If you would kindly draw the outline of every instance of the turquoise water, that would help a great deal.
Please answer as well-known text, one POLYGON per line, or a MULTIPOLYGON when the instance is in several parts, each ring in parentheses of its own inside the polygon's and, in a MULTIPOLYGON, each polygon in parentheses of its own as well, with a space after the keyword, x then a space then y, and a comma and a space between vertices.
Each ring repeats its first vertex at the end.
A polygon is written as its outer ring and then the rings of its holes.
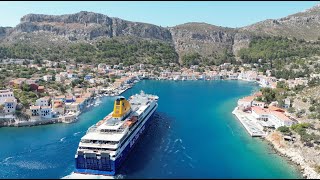
MULTIPOLYGON (((167 81, 155 81, 149 80, 140 82, 123 94, 127 98, 131 95, 143 90, 147 93, 157 94, 160 98, 159 105, 154 122, 141 138, 120 171, 121 177, 128 178, 252 178, 301 178, 294 166, 289 164, 282 158, 272 152, 270 147, 259 139, 251 138, 242 126, 231 113, 235 106, 238 98, 249 94, 258 87, 250 82, 230 81, 185 81, 181 82, 167 81)), ((0 178, 61 178, 71 173, 74 167, 74 155, 80 139, 85 133, 88 127, 110 113, 112 109, 114 97, 104 97, 101 105, 88 110, 81 115, 78 122, 73 124, 57 124, 33 127, 13 128, 0 128, 0 140, 1 144, 0 157, 0 178)))

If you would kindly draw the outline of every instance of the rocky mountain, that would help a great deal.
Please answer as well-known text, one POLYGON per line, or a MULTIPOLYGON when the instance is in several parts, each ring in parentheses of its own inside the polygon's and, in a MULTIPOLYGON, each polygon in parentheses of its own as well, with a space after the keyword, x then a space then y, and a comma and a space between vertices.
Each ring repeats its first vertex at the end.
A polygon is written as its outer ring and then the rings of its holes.
POLYGON ((242 48, 248 47, 253 36, 284 36, 289 38, 293 38, 309 40, 317 40, 320 36, 320 6, 318 5, 303 12, 298 13, 282 18, 274 20, 270 19, 263 21, 241 28, 233 28, 223 27, 202 23, 188 23, 167 28, 145 23, 127 21, 97 13, 83 11, 74 14, 58 15, 29 14, 22 17, 20 22, 16 27, 10 28, 0 28, 0 44, 10 44, 18 42, 24 42, 41 45, 40 46, 57 44, 64 45, 69 43, 86 42, 90 42, 98 40, 102 38, 127 37, 136 37, 149 40, 155 40, 165 42, 173 45, 180 58, 186 54, 196 52, 204 56, 213 57, 217 54, 220 54, 227 50, 237 56, 237 52, 242 48))
POLYGON ((210 56, 213 54, 220 53, 226 50, 235 53, 242 47, 247 47, 250 41, 251 35, 249 32, 243 32, 239 33, 238 29, 216 26, 204 23, 188 23, 180 25, 169 28, 172 35, 172 39, 176 50, 180 56, 196 52, 204 56, 210 56))
MULTIPOLYGON (((19 24, 13 28, 2 38, 2 42, 15 42, 21 40, 25 40, 29 39, 33 40, 37 39, 45 41, 57 41, 57 39, 63 41, 88 41, 96 39, 100 37, 105 37, 110 38, 118 36, 134 36, 144 38, 148 38, 166 41, 171 41, 171 35, 168 30, 155 25, 143 23, 132 22, 116 18, 109 17, 105 15, 91 12, 82 11, 76 14, 58 15, 28 14, 22 17, 19 24), (47 37, 44 39, 40 37, 47 37)), ((1 35, 1 28, 0 33, 1 35)))
POLYGON ((260 35, 265 35, 282 36, 290 38, 304 39, 310 41, 314 41, 320 39, 320 4, 313 7, 302 12, 297 13, 283 18, 277 19, 270 19, 263 21, 244 27, 240 29, 241 31, 246 30, 255 34, 260 35))

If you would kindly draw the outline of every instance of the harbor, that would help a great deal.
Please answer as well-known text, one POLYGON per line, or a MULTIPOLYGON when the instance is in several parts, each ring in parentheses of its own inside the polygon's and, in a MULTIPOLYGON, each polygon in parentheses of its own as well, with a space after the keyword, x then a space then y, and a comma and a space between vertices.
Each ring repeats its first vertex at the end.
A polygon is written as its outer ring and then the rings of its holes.
MULTIPOLYGON (((235 106, 234 99, 250 94, 254 85, 252 83, 231 81, 189 81, 179 82, 179 88, 176 81, 161 81, 151 80, 149 81, 141 81, 121 95, 128 97, 143 90, 147 93, 157 94, 160 98, 157 112, 153 123, 138 142, 135 149, 123 165, 119 172, 119 177, 136 179, 141 177, 150 178, 198 177, 203 178, 233 178, 230 174, 224 172, 226 168, 232 170, 240 178, 254 178, 258 177, 269 178, 299 178, 299 173, 278 156, 274 154, 269 154, 268 146, 263 142, 247 135, 241 124, 236 121, 231 113, 235 106), (199 139, 207 138, 214 138, 210 143, 199 143, 199 139), (202 129, 191 134, 190 129, 202 129), (215 101, 203 101, 203 99, 215 99, 215 101), (180 95, 179 101, 175 101, 178 93, 180 95), (190 101, 201 106, 190 105, 190 101), (197 95, 190 97, 190 92, 197 95), (234 158, 240 159, 235 163, 234 158), (218 111, 211 111, 219 107, 218 111), (191 121, 187 119, 193 119, 198 121, 191 121), (233 89, 238 89, 235 94, 233 89), (226 121, 230 127, 226 127, 226 121), (195 175, 194 171, 200 172, 195 175), (201 111, 205 113, 194 113, 201 111)), ((103 97, 100 105, 94 108, 90 108, 79 115, 77 123, 64 124, 60 123, 44 126, 13 128, 2 127, 0 133, 0 139, 7 147, 0 152, 0 171, 1 178, 62 178, 69 175, 74 171, 75 155, 80 139, 91 125, 97 123, 111 112, 113 108, 114 97, 103 97)), ((101 176, 97 178, 106 178, 101 176)))

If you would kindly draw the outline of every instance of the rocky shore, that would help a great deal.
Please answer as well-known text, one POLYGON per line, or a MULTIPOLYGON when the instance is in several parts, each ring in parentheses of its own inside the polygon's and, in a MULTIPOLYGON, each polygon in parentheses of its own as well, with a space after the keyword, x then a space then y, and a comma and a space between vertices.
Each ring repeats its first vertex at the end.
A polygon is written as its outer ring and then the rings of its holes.
POLYGON ((307 152, 306 154, 303 148, 296 147, 293 147, 287 142, 283 140, 283 136, 278 132, 273 132, 269 134, 265 137, 265 138, 276 151, 282 156, 284 156, 288 158, 297 165, 298 165, 304 178, 309 179, 320 179, 320 174, 315 171, 314 166, 314 161, 308 160, 309 158, 311 159, 315 157, 316 155, 315 153, 313 157, 305 157, 309 155, 308 154, 307 152))

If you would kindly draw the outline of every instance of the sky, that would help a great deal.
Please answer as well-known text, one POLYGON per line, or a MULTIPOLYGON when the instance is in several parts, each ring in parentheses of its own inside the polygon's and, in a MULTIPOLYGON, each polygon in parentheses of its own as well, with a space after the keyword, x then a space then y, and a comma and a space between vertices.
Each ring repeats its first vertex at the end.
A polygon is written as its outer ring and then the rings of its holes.
POLYGON ((320 1, 233 1, 148 1, 121 1, 119 2, 113 1, 29 1, 0 1, 0 26, 5 26, 14 27, 20 22, 20 18, 25 15, 31 13, 56 15, 76 13, 80 11, 88 11, 105 14, 110 17, 116 17, 130 21, 150 23, 164 27, 170 27, 189 22, 203 22, 214 25, 234 28, 246 26, 267 19, 275 19, 306 10, 317 4, 320 4, 320 1))

